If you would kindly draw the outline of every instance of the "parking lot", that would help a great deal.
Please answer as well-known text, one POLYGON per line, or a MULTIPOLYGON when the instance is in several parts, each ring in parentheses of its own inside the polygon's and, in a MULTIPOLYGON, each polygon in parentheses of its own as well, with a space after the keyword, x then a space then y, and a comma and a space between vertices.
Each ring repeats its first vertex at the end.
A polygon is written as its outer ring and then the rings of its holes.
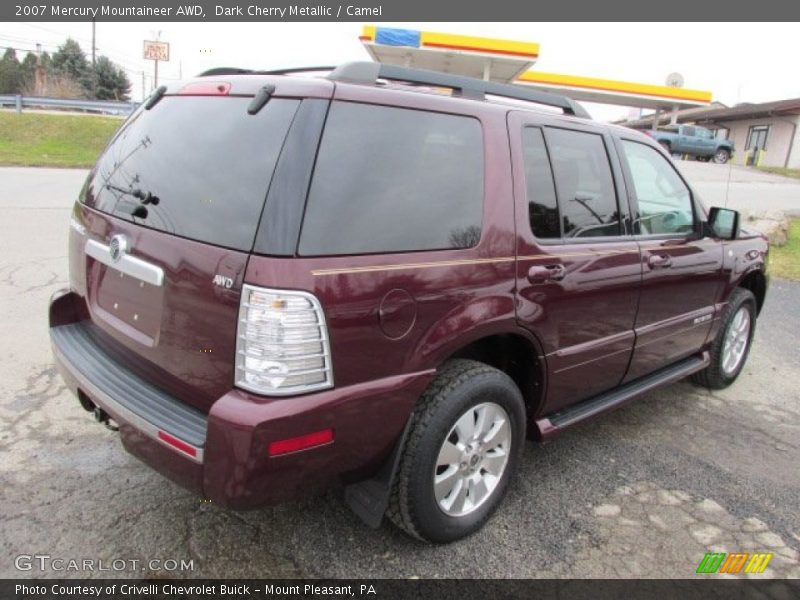
MULTIPOLYGON (((413 541, 385 523, 379 530, 369 530, 345 507, 339 491, 258 512, 234 513, 200 501, 124 452, 116 435, 95 423, 63 386, 52 363, 47 333, 47 302, 51 292, 67 283, 66 241, 70 206, 85 177, 84 171, 0 168, 0 297, 3 309, 0 359, 0 545, 0 577, 147 575, 187 577, 651 577, 684 578, 693 576, 706 551, 775 553, 763 577, 800 577, 800 306, 800 284, 773 279, 748 363, 739 381, 729 389, 713 393, 682 382, 654 393, 591 424, 580 427, 545 445, 528 444, 517 480, 496 516, 474 537, 442 548, 413 541), (15 556, 41 553, 66 559, 139 560, 193 560, 193 569, 166 573, 147 568, 101 573, 17 571, 15 556)), ((800 211, 800 183, 770 176, 754 181, 735 168, 686 162, 682 167, 710 204, 727 190, 733 208, 756 201, 800 211), (733 175, 729 189, 724 169, 733 175)))

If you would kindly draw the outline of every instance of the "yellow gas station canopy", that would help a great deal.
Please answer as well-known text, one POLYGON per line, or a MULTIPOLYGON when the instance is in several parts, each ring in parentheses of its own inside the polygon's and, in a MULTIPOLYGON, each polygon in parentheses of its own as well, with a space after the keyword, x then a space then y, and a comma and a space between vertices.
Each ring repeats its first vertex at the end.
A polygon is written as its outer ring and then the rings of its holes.
POLYGON ((661 109, 670 108, 674 106, 689 107, 710 104, 712 97, 711 92, 666 86, 635 83, 587 77, 528 71, 519 76, 516 82, 536 87, 543 90, 565 94, 576 100, 642 108, 661 109))
POLYGON ((364 26, 360 39, 373 60, 382 63, 431 70, 480 78, 504 83, 513 80, 532 66, 538 57, 540 44, 534 43, 391 28, 364 26))
POLYGON ((644 84, 588 77, 529 71, 539 56, 539 43, 380 27, 370 25, 364 27, 360 39, 373 60, 377 62, 468 76, 504 83, 514 82, 565 95, 576 100, 658 110, 708 105, 712 99, 711 92, 658 85, 644 84))

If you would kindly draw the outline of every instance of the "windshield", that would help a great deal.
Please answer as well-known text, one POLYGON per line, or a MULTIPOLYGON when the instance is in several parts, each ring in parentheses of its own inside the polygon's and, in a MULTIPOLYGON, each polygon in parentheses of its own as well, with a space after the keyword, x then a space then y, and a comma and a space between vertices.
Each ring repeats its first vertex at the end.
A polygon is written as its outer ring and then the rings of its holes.
POLYGON ((246 113, 250 98, 177 96, 164 98, 150 110, 139 110, 112 141, 89 176, 81 196, 81 201, 96 209, 150 228, 210 244, 246 251, 251 250, 267 191, 281 148, 299 101, 287 99, 273 99, 254 116, 246 113))

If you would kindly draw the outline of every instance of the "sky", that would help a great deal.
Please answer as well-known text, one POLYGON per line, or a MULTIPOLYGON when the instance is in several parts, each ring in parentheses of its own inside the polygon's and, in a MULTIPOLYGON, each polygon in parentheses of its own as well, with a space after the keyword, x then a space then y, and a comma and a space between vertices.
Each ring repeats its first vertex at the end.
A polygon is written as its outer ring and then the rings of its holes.
MULTIPOLYGON (((760 102, 800 97, 800 71, 791 66, 798 60, 799 23, 463 23, 379 23, 383 26, 538 42, 541 50, 535 70, 651 84, 664 84, 667 74, 681 72, 687 88, 712 91, 713 99, 731 106, 741 102, 760 102)), ((153 62, 142 59, 142 41, 157 37, 170 43, 170 62, 158 64, 160 81, 187 78, 213 67, 224 66, 264 69, 329 65, 356 60, 370 60, 358 39, 363 23, 96 23, 96 49, 124 68, 132 82, 132 99, 142 99, 142 74, 147 94, 153 86, 153 62)), ((50 53, 69 36, 77 40, 88 54, 91 47, 91 23, 31 23, 0 23, 0 45, 33 50, 38 42, 50 53)), ((606 105, 586 105, 595 120, 613 120, 627 116, 631 109, 606 105)))

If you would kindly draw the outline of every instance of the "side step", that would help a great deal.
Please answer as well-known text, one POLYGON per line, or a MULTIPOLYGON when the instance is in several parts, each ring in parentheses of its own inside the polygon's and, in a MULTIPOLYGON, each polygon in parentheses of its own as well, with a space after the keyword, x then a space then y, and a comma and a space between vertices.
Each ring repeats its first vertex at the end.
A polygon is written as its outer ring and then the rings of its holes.
POLYGON ((707 367, 711 361, 708 352, 703 352, 702 355, 689 357, 644 377, 623 385, 617 388, 541 418, 534 421, 542 441, 551 439, 559 433, 567 428, 605 412, 612 410, 647 392, 666 384, 675 382, 707 367))

